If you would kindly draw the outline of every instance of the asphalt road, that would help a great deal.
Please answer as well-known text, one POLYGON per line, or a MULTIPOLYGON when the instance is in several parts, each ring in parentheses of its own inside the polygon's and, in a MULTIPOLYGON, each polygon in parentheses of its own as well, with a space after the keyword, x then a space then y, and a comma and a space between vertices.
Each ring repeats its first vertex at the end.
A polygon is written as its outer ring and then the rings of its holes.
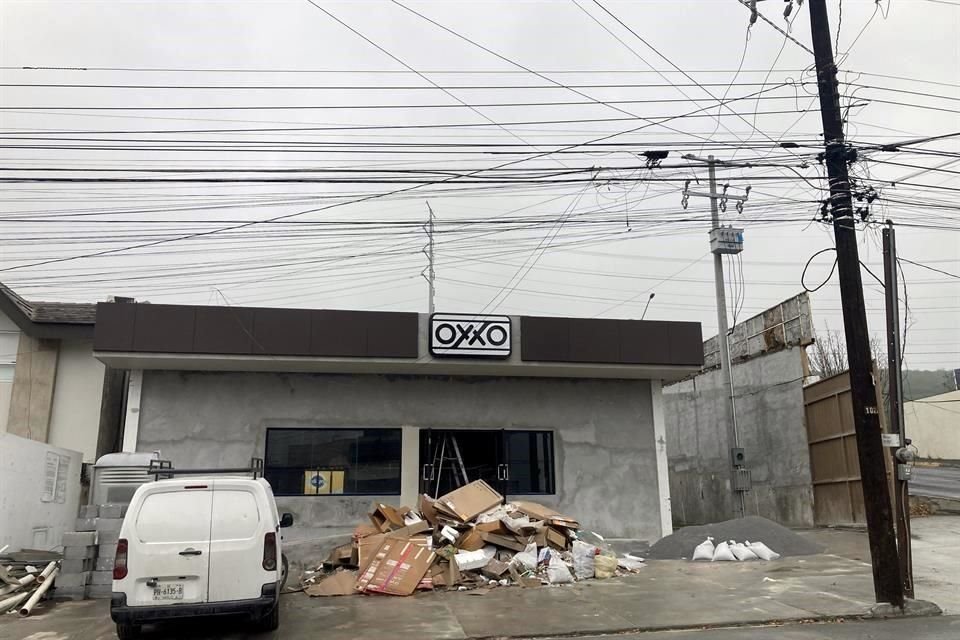
MULTIPOLYGON (((715 629, 680 632, 664 632, 624 635, 617 635, 618 640, 829 640, 902 640, 906 638, 913 640, 955 640, 960 637, 960 618, 952 615, 933 618, 921 618, 875 621, 837 622, 770 627, 715 629)), ((598 637, 593 640, 603 640, 598 637)))
POLYGON ((910 495, 947 498, 960 500, 960 467, 914 467, 909 485, 910 495))

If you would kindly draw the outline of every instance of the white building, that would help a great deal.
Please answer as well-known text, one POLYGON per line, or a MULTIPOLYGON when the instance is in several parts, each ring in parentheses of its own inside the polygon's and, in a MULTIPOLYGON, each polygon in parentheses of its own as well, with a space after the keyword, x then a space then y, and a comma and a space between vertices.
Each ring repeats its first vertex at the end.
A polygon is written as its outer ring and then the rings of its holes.
POLYGON ((99 454, 115 450, 120 407, 101 413, 105 381, 110 389, 116 389, 117 394, 107 393, 108 404, 119 404, 112 399, 122 397, 123 373, 109 370, 92 355, 96 305, 90 304, 28 301, 0 283, 0 431, 82 453, 84 462, 94 462, 99 454))

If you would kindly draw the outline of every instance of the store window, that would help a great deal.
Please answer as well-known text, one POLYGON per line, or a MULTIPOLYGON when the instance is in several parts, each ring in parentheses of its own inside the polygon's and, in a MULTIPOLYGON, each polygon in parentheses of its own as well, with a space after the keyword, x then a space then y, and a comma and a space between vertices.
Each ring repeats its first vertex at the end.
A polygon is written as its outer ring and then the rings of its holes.
POLYGON ((401 467, 401 429, 280 428, 266 430, 265 475, 276 495, 399 495, 401 467))

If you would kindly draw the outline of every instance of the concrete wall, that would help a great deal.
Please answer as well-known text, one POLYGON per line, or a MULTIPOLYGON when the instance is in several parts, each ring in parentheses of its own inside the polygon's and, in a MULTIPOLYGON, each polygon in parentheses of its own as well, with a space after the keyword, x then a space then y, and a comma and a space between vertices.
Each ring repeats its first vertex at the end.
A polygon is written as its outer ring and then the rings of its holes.
POLYGON ((0 546, 9 545, 11 551, 27 548, 53 550, 60 546, 63 532, 73 530, 78 510, 80 491, 81 454, 5 433, 0 433, 0 546), (47 477, 48 472, 60 475, 47 477))
MULTIPOLYGON (((474 428, 545 429, 555 431, 556 495, 534 498, 578 517, 582 524, 608 536, 658 540, 661 529, 650 382, 646 381, 503 378, 451 378, 402 376, 171 372, 147 371, 144 375, 138 423, 137 451, 159 450, 177 466, 236 466, 264 453, 266 427, 320 426, 404 427, 402 471, 403 498, 410 500, 417 494, 418 428, 474 428)), ((303 526, 343 527, 364 521, 374 498, 397 504, 399 496, 339 497, 280 497, 279 508, 293 512, 303 526)))
POLYGON ((960 396, 960 390, 904 403, 905 434, 917 448, 919 457, 929 459, 960 460, 960 396))
POLYGON ((61 341, 59 358, 47 441, 55 446, 81 451, 84 462, 95 462, 100 421, 100 408, 103 391, 104 365, 92 356, 93 341, 61 341))
MULTIPOLYGON (((813 526, 813 494, 804 417, 801 348, 793 348, 758 357, 734 366, 733 371, 741 446, 745 448, 747 467, 752 470, 753 488, 746 496, 746 514, 759 515, 789 526, 813 526)), ((720 371, 714 370, 663 388, 673 516, 675 524, 700 524, 733 518, 729 449, 734 445, 728 441, 725 407, 728 395, 722 387, 720 371)))

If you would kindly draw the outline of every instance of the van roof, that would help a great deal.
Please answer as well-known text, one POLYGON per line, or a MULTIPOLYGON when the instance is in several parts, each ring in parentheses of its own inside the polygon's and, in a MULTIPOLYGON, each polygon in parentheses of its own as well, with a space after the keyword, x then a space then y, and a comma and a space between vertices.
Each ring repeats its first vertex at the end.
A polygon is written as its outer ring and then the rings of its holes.
POLYGON ((244 483, 255 484, 270 487, 265 479, 261 478, 251 478, 247 476, 233 475, 225 474, 223 475, 188 475, 172 478, 160 479, 147 484, 151 486, 157 486, 180 485, 185 482, 196 483, 213 482, 219 480, 229 480, 231 484, 240 483, 244 483))

